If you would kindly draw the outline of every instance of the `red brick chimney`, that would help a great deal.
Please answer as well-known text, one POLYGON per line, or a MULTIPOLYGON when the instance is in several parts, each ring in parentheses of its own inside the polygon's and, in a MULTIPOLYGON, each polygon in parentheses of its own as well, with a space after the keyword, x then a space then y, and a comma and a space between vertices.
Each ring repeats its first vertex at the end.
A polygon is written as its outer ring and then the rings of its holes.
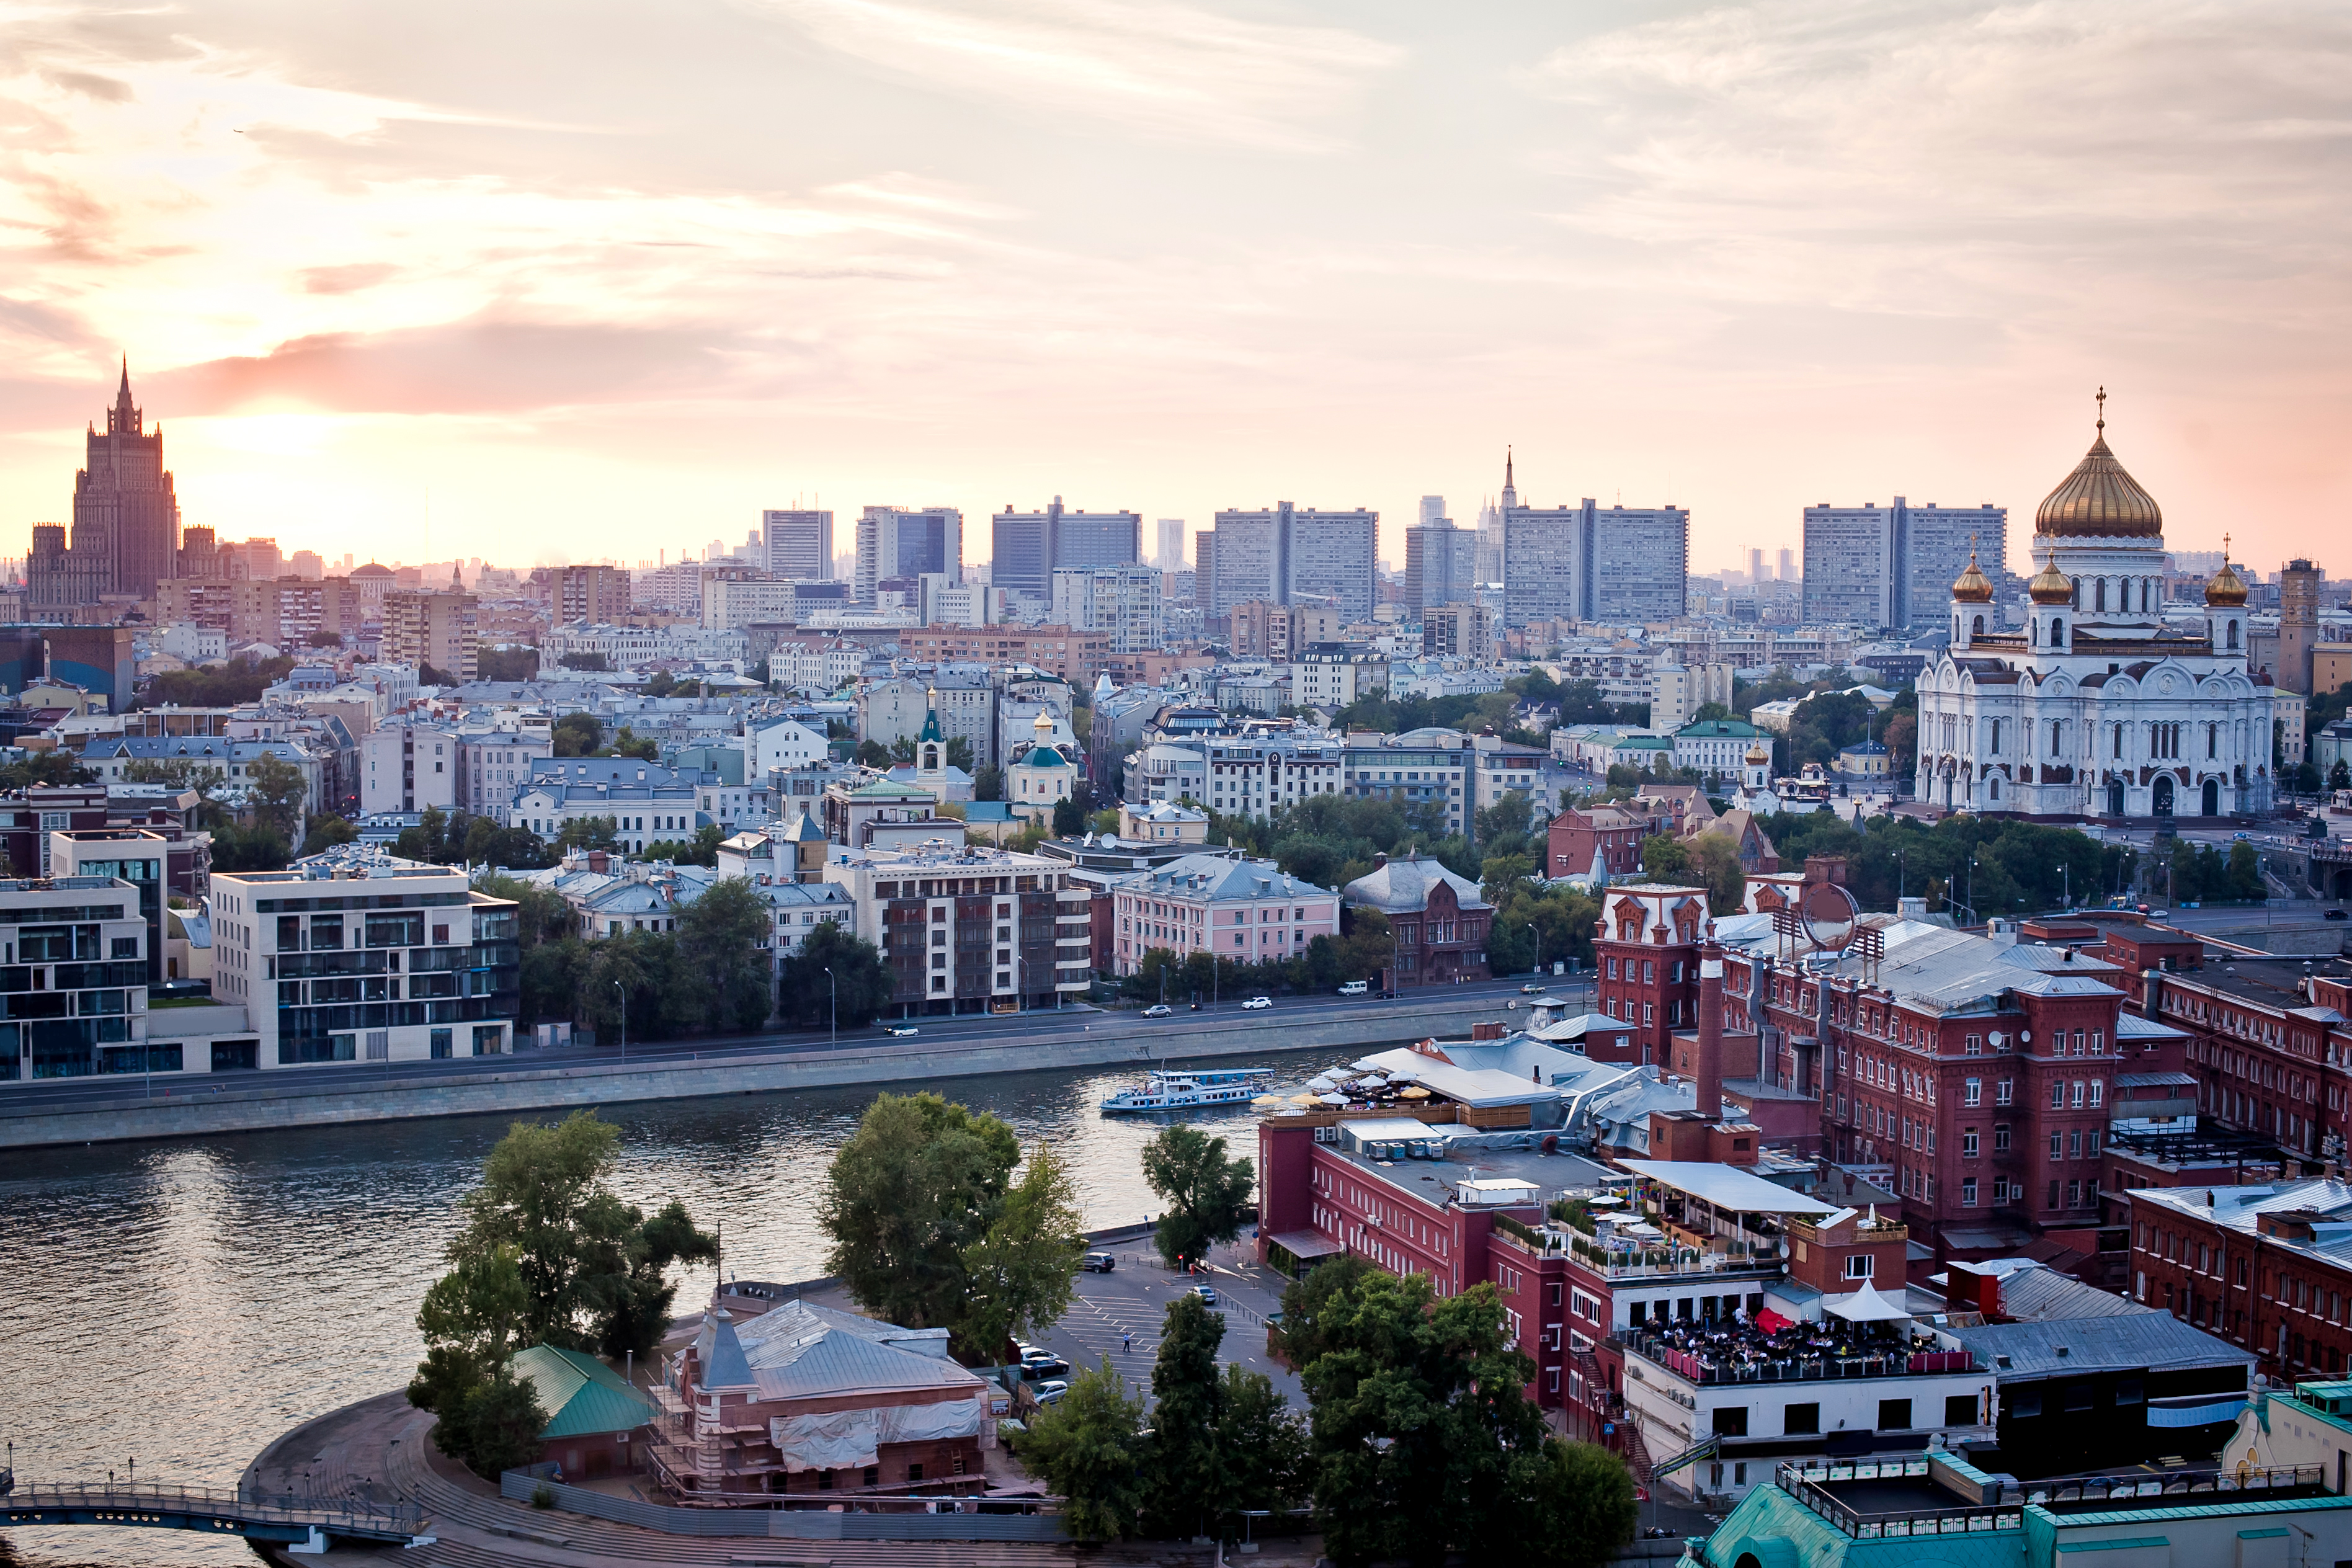
POLYGON ((1720 1119, 1722 1109, 1722 1075, 1723 949, 1710 940, 1698 946, 1699 988, 1697 1003, 1697 1033, 1695 1071, 1696 1109, 1709 1125, 1720 1119))

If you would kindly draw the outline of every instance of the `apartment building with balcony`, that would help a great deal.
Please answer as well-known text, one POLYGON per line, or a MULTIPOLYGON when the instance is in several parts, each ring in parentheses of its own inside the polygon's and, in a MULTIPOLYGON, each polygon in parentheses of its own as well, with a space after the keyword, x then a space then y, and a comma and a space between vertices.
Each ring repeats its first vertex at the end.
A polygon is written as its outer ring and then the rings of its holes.
POLYGON ((856 908, 856 931, 878 948, 895 980, 889 1005, 898 1016, 945 1016, 1057 1006, 1061 996, 1084 993, 1091 980, 1091 891, 1075 881, 1066 861, 939 839, 897 849, 874 846, 844 848, 824 865, 824 879, 846 887, 856 908))

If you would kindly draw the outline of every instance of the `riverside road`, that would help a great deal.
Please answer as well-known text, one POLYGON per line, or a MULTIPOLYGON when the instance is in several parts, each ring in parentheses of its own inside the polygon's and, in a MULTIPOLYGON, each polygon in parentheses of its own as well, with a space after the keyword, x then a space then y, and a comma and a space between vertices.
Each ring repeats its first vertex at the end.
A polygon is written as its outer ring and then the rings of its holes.
MULTIPOLYGON (((1468 1008, 1492 1009, 1517 999, 1526 976, 1452 987, 1410 991, 1401 997, 1278 996, 1269 1010, 1244 1011, 1240 998, 1225 998, 1192 1013, 1181 1003, 1170 1019, 1144 1019, 1138 1011, 1108 1012, 1088 1005, 1017 1014, 914 1019, 914 1037, 893 1036, 881 1025, 831 1034, 776 1033, 548 1049, 528 1048, 502 1057, 331 1064, 216 1074, 137 1075, 0 1085, 0 1119, 241 1098, 271 1097, 476 1081, 488 1075, 529 1075, 676 1069, 721 1058, 732 1067, 797 1061, 845 1062, 868 1055, 879 1061, 914 1048, 929 1053, 1114 1043, 1129 1050, 1097 1050, 1098 1062, 1178 1063, 1239 1025, 1360 1026, 1368 1042, 1428 1032, 1431 1005, 1458 1002, 1468 1008), (1393 1017, 1394 1036, 1379 1026, 1393 1017)), ((1559 980, 1547 994, 1581 1007, 1592 995, 1587 981, 1559 980)), ((1439 1033, 1467 1033, 1467 1021, 1439 1033)))

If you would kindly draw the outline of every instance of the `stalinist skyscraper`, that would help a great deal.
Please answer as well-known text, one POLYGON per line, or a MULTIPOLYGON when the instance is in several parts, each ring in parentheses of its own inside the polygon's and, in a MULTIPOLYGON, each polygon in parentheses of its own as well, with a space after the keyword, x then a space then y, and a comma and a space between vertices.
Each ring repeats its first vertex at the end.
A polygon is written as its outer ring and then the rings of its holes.
POLYGON ((37 524, 28 567, 30 599, 35 609, 55 609, 96 603, 105 596, 152 597, 157 582, 173 577, 179 537, 179 513, 171 473, 164 469, 161 430, 144 430, 142 412, 132 402, 126 365, 103 434, 93 424, 87 432, 86 466, 77 476, 69 549, 63 526, 37 524))

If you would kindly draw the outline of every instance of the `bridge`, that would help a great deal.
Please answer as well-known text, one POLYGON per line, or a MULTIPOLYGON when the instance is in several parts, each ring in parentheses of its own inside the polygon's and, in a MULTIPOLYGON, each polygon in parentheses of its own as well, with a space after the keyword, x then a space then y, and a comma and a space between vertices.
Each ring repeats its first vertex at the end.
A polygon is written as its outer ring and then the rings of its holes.
POLYGON ((215 1536, 293 1544, 298 1551, 322 1552, 330 1540, 419 1545, 429 1542, 423 1509, 416 1503, 371 1503, 360 1499, 307 1500, 289 1495, 262 1496, 201 1487, 136 1486, 119 1483, 16 1485, 0 1496, 0 1526, 88 1525, 185 1530, 215 1536))

